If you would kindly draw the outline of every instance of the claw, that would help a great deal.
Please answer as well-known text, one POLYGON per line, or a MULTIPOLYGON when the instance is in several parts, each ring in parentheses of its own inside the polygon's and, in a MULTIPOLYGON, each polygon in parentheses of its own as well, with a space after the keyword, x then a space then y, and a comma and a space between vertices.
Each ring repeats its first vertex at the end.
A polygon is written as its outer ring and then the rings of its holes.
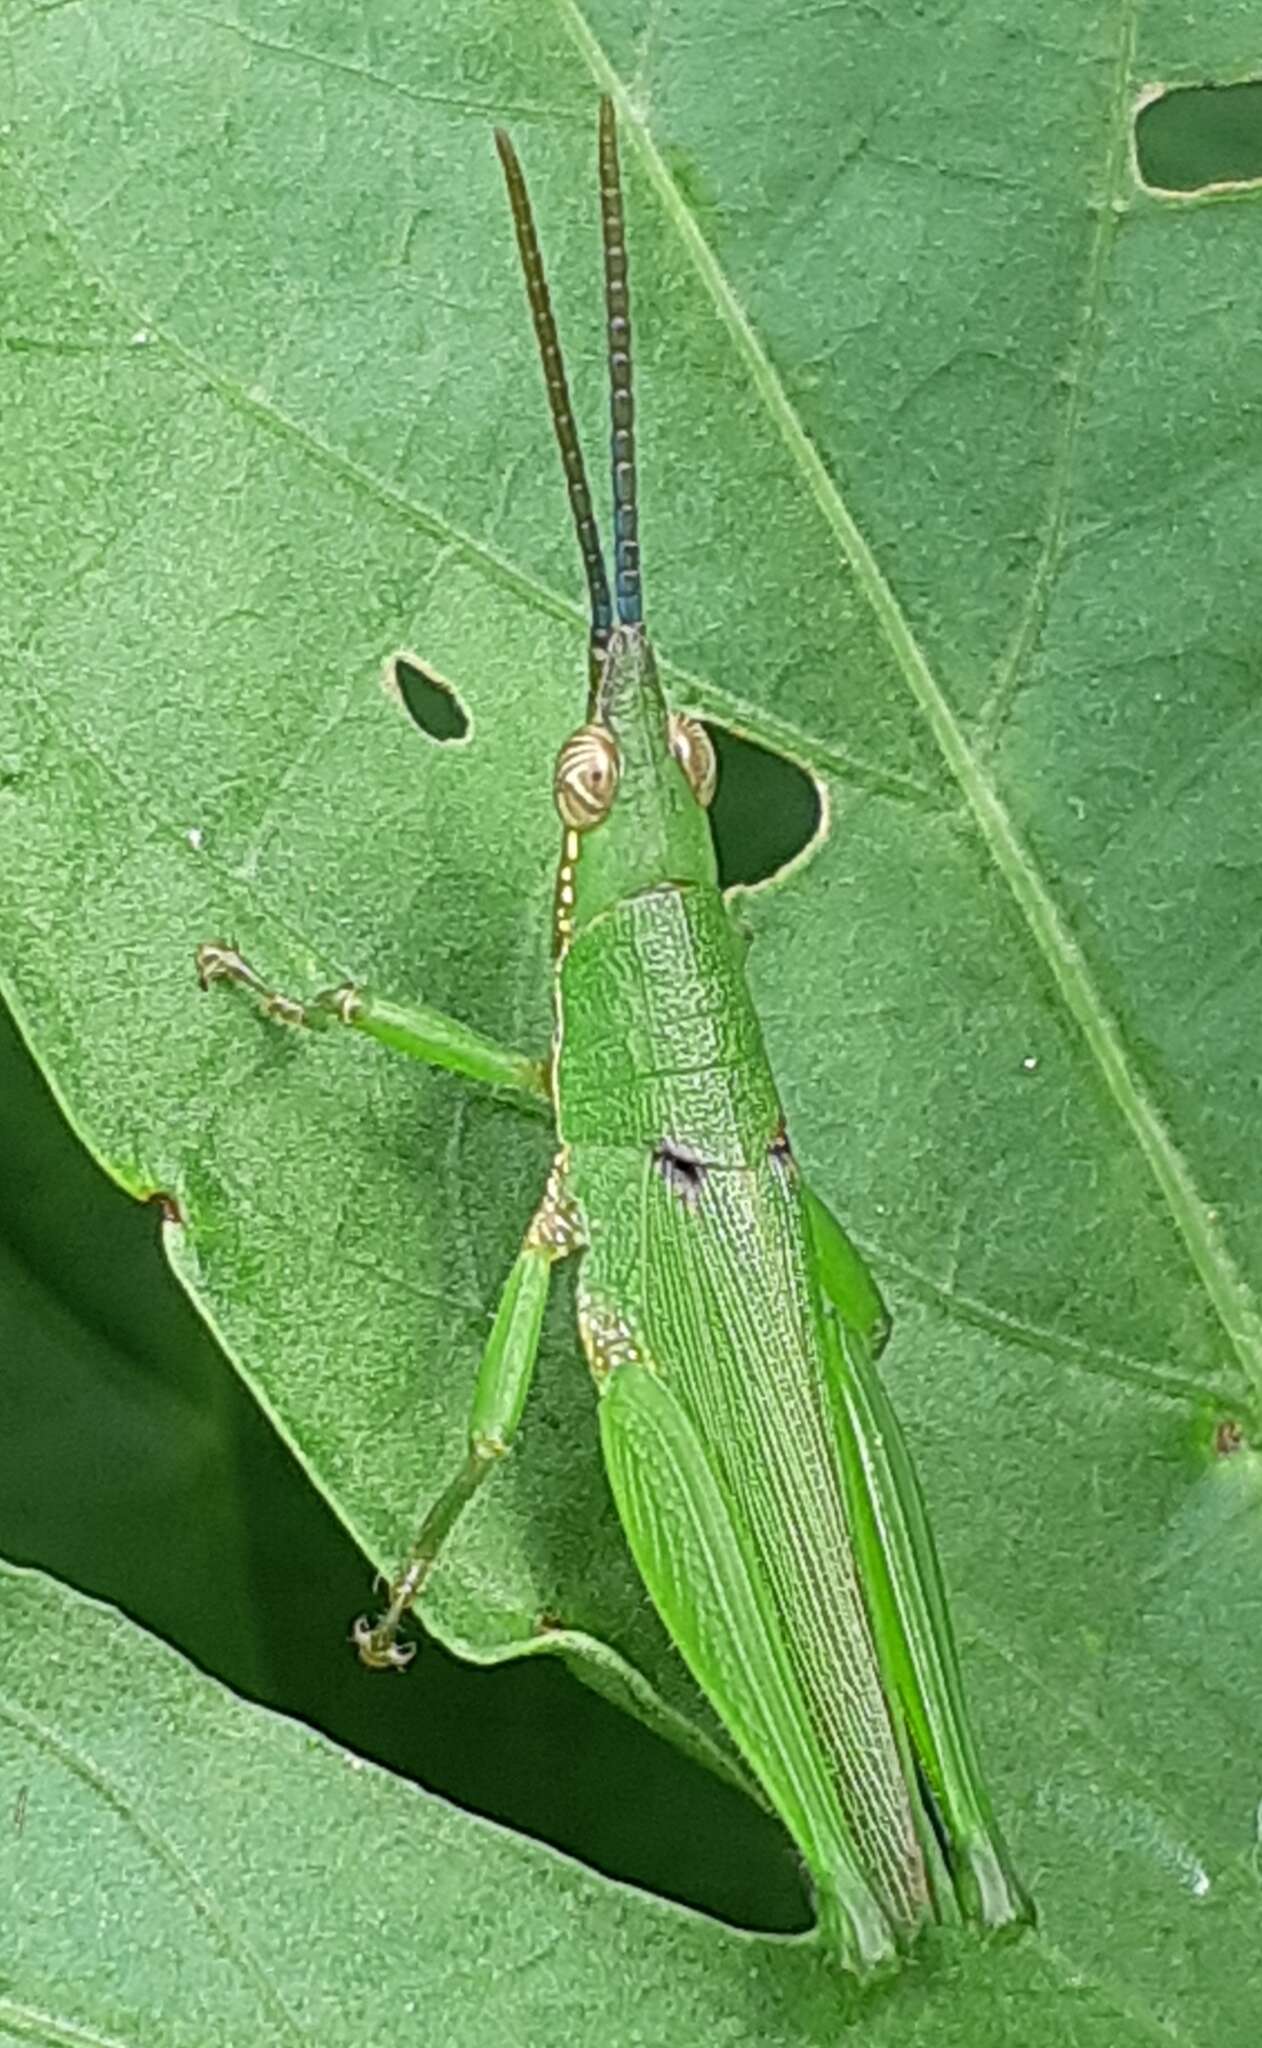
POLYGON ((222 941, 200 943, 195 950, 195 965, 198 981, 203 990, 207 990, 215 980, 233 978, 233 965, 240 957, 232 946, 222 941))
POLYGON ((265 1016, 281 1023, 297 1027, 309 1022, 306 1006, 281 992, 269 988, 237 949, 225 941, 216 940, 199 944, 195 952, 195 963, 198 980, 204 991, 217 981, 239 984, 257 999, 265 1016))
POLYGON ((362 1663, 369 1669, 380 1670, 393 1669, 402 1671, 409 1666, 416 1654, 416 1644, 399 1642, 396 1625, 385 1619, 373 1624, 367 1615, 360 1615, 353 1624, 350 1638, 362 1663))

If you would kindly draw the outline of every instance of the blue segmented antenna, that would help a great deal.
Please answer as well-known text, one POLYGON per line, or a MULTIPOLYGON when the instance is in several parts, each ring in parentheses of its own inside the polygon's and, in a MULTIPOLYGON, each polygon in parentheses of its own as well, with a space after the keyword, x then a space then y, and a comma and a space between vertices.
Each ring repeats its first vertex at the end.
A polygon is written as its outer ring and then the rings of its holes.
MULTIPOLYGON (((497 128, 494 136, 507 185, 515 231, 537 345, 546 384, 551 415, 564 470, 575 529, 585 569, 590 605, 590 669, 593 687, 599 676, 613 621, 610 588, 574 418, 561 350, 532 212, 519 159, 506 132, 497 128)), ((602 163, 603 155, 604 115, 602 110, 602 163)))
POLYGON ((615 536, 615 586, 619 621, 628 625, 640 624, 643 613, 638 528, 638 510, 630 310, 624 209, 618 157, 615 114, 611 99, 604 97, 599 106, 599 155, 611 420, 611 449, 615 536))

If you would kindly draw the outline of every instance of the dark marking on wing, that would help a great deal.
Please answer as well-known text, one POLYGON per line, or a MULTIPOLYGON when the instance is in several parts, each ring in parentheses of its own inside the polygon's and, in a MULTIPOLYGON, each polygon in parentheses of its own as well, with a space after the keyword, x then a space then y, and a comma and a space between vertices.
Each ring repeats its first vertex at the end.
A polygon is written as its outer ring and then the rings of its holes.
POLYGON ((689 1207, 694 1207, 699 1200, 709 1168, 689 1147, 672 1144, 664 1139, 655 1149, 653 1157, 667 1187, 689 1207))
POLYGON ((790 1178, 796 1173, 796 1163, 783 1121, 771 1139, 768 1150, 772 1163, 790 1178))

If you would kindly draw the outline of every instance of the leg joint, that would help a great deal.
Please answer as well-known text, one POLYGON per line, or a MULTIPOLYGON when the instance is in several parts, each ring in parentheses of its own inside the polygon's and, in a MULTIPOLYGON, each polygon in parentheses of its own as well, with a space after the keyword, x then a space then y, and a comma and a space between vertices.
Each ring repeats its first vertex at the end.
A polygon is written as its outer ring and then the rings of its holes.
POLYGON ((567 1149, 563 1147, 554 1161, 543 1196, 526 1232, 525 1249, 545 1252, 552 1261, 581 1248, 583 1240, 580 1211, 565 1187, 565 1175, 568 1165, 567 1149))

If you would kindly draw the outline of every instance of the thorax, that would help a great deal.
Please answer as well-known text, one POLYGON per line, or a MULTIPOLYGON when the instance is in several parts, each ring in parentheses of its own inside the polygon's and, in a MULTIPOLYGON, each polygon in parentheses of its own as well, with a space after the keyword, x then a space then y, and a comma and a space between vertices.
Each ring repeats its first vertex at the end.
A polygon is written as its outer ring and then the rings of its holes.
POLYGON ((757 1019, 746 988, 741 948, 718 890, 703 884, 663 885, 626 898, 579 931, 568 944, 559 964, 555 1090, 559 1133, 565 1145, 672 1146, 718 1168, 752 1164, 762 1158, 780 1126, 781 1114, 757 1019))

